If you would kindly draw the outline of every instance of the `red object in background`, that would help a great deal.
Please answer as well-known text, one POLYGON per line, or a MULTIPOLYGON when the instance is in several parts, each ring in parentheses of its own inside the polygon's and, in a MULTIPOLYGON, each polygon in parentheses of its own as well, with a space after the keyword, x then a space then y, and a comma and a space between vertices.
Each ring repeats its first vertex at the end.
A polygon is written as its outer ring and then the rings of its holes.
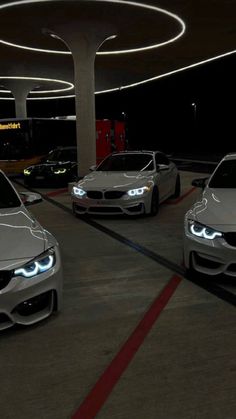
POLYGON ((125 128, 125 123, 122 121, 114 121, 114 137, 115 151, 124 151, 126 148, 125 128))
POLYGON ((111 128, 112 124, 110 120, 96 120, 96 148, 97 160, 97 164, 101 162, 104 158, 112 152, 111 139, 111 128))
POLYGON ((125 122, 121 121, 117 121, 109 120, 103 119, 105 120, 96 120, 96 144, 97 164, 99 164, 104 158, 110 154, 115 151, 123 151, 126 149, 125 126, 125 122))
MULTIPOLYGON (((73 114, 72 116, 63 116, 52 118, 33 118, 5 120, 0 119, 1 126, 0 135, 0 168, 9 174, 19 174, 28 166, 39 163, 43 156, 47 155, 49 151, 61 146, 76 146, 76 118, 73 114), (8 128, 8 126, 18 126, 13 129, 8 128), (6 125, 7 129, 2 128, 6 125)), ((125 125, 125 120, 121 121, 106 119, 96 120, 96 153, 97 157, 96 162, 98 164, 107 156, 115 151, 124 151, 127 147, 127 140, 125 137, 126 130, 125 125)))

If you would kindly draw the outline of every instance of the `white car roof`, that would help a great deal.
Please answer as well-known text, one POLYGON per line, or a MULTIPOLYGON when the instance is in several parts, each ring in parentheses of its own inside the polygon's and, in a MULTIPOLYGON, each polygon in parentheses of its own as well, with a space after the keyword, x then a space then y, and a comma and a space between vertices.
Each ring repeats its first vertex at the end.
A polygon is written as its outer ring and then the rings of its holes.
POLYGON ((227 154, 222 160, 236 160, 236 152, 232 152, 232 153, 227 154))

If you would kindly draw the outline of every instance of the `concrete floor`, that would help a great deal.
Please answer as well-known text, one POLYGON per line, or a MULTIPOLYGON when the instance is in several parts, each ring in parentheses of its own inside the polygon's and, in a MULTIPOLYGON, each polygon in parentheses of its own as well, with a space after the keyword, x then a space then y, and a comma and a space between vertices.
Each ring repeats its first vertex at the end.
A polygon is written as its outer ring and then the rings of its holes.
MULTIPOLYGON (((230 304, 184 278, 180 278, 180 283, 140 346, 132 357, 103 404, 96 411, 95 415, 82 413, 78 409, 108 366, 114 363, 114 358, 123 347, 145 314, 150 312, 149 308, 175 274, 172 270, 79 219, 49 202, 45 201, 30 208, 32 212, 45 228, 49 229, 57 238, 61 246, 64 270, 64 306, 62 312, 33 327, 11 329, 0 334, 1 376, 0 419, 65 419, 69 418, 84 419, 95 417, 103 419, 236 419, 236 411, 235 308, 230 304)), ((183 218, 185 212, 196 198, 198 191, 194 191, 178 203, 166 203, 161 205, 159 213, 156 217, 137 217, 133 218, 111 217, 95 217, 96 222, 152 251, 180 267, 182 262, 183 218)), ((182 190, 183 195, 191 188, 191 178, 202 176, 197 173, 181 172, 182 190)), ((67 208, 71 207, 69 193, 64 193, 51 198, 67 208)), ((102 395, 105 386, 96 387, 96 396, 91 402, 102 395)), ((234 283, 224 285, 228 291, 235 294, 236 288, 234 283)), ((115 378, 108 372, 105 384, 111 387, 110 383, 115 378)), ((114 367, 119 367, 119 360, 114 367)), ((41 190, 45 194, 49 190, 41 190)))

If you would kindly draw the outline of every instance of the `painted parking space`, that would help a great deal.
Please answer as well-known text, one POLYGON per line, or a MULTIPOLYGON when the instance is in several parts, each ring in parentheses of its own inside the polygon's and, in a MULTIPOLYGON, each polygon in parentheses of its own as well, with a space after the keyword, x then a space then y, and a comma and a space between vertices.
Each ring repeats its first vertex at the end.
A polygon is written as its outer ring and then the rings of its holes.
MULTIPOLYGON (((35 369, 29 356, 30 365, 37 377, 46 384, 45 389, 39 388, 36 382, 30 382, 30 406, 26 406, 27 400, 23 397, 23 413, 32 414, 31 407, 37 409, 39 419, 44 406, 44 417, 68 418, 77 412, 99 379, 109 366, 116 355, 132 334, 150 305, 170 278, 170 271, 132 249, 103 234, 82 220, 75 218, 69 213, 44 202, 38 206, 31 207, 35 214, 58 237, 63 249, 66 277, 64 295, 65 305, 62 315, 34 330, 34 340, 42 339, 42 344, 53 349, 52 353, 39 353, 38 362, 42 365, 49 365, 49 361, 55 357, 50 376, 45 372, 35 369), (41 390, 40 405, 36 395, 41 390)), ((225 350, 224 341, 229 343, 235 321, 234 308, 189 282, 183 281, 163 311, 160 317, 135 354, 134 358, 124 371, 100 411, 96 410, 96 416, 105 419, 116 418, 157 419, 165 419, 171 417, 186 419, 193 417, 200 408, 203 419, 220 411, 221 417, 230 418, 229 413, 234 413, 233 388, 234 375, 232 345, 225 350), (193 372, 201 383, 201 388, 209 388, 212 394, 210 403, 204 392, 197 392, 197 381, 191 379, 193 372), (224 389, 224 376, 227 371, 227 385, 224 389), (219 400, 215 393, 223 395, 219 400), (215 376, 216 363, 218 368, 215 376), (212 356, 214 350, 217 356, 212 356)), ((181 214, 196 192, 192 193, 177 205, 163 206, 163 221, 165 212, 170 211, 168 220, 177 219, 173 222, 169 243, 176 231, 175 227, 180 220, 181 214)), ((142 244, 150 241, 151 225, 157 225, 160 212, 157 217, 148 219, 149 229, 142 227, 142 236, 137 236, 142 244)), ((103 218, 97 217, 95 221, 106 227, 111 227, 113 231, 118 222, 127 226, 128 220, 103 218)), ((70 197, 66 192, 51 198, 59 203, 67 202, 66 208, 70 209, 70 197)), ((136 228, 146 218, 130 219, 136 228)), ((19 397, 11 410, 12 415, 20 404, 19 397)), ((171 252, 172 259, 177 260, 177 253, 171 252)), ((28 356, 32 347, 31 345, 26 352, 28 356)), ((16 365, 17 372, 23 369, 16 365)), ((6 346, 3 353, 6 360, 6 346)), ((156 233, 154 228, 153 239, 156 233)), ((30 343, 34 345, 33 338, 30 343)), ((8 372, 10 366, 7 362, 8 372)))
MULTIPOLYGON (((205 173, 200 174, 181 172, 182 193, 178 199, 170 199, 161 205, 159 213, 157 217, 125 217, 121 216, 115 217, 106 216, 90 217, 80 218, 87 223, 133 248, 137 251, 156 261, 176 273, 183 274, 184 270, 181 268, 183 256, 183 222, 185 213, 196 199, 201 194, 201 190, 195 187, 191 187, 192 179, 196 177, 206 177, 205 173), (169 211, 168 206, 176 208, 169 211), (145 235, 143 235, 143 229, 145 229, 145 235)), ((236 294, 234 279, 217 278, 213 283, 209 283, 202 278, 193 278, 193 282, 227 301, 234 303, 234 297, 230 294, 236 294)), ((71 198, 68 189, 64 189, 48 192, 43 191, 44 198, 61 209, 71 213, 71 198)))
POLYGON ((136 353, 139 349, 154 324, 174 293, 181 281, 181 277, 174 275, 155 300, 135 329, 124 344, 118 353, 103 373, 83 402, 73 415, 71 419, 91 419, 95 417, 103 406, 117 383, 129 365, 136 353))
POLYGON ((110 237, 103 237, 101 246, 101 234, 90 226, 46 202, 31 207, 32 211, 39 221, 54 233, 61 245, 65 277, 64 286, 64 307, 62 313, 34 327, 17 331, 10 331, 1 336, 2 384, 3 388, 0 404, 2 417, 15 417, 56 418, 60 419, 70 417, 107 365, 114 357, 123 341, 126 341, 152 302, 155 295, 159 294, 170 278, 171 272, 143 256, 138 255, 133 249, 128 250, 120 243, 110 237), (15 393, 14 402, 8 405, 9 388, 15 393), (20 384, 21 392, 18 391, 20 384))
POLYGON ((60 189, 56 190, 53 190, 49 192, 46 193, 46 196, 50 197, 54 197, 60 195, 66 194, 68 193, 68 189, 67 187, 65 188, 60 189))

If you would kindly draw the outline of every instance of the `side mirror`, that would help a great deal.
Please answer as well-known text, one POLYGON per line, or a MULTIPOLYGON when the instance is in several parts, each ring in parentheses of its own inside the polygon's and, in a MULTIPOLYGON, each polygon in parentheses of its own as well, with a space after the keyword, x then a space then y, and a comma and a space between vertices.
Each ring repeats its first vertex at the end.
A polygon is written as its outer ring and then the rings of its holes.
POLYGON ((191 184, 193 185, 191 186, 199 187, 203 189, 205 188, 208 178, 197 178, 199 179, 194 179, 191 184))
POLYGON ((37 203, 42 202, 42 198, 40 194, 36 193, 26 192, 20 192, 21 199, 24 205, 27 206, 32 205, 37 203))
POLYGON ((169 166, 164 164, 158 164, 157 167, 157 171, 162 171, 169 170, 169 166))
POLYGON ((96 165, 92 165, 89 169, 91 171, 95 171, 97 167, 96 165))

